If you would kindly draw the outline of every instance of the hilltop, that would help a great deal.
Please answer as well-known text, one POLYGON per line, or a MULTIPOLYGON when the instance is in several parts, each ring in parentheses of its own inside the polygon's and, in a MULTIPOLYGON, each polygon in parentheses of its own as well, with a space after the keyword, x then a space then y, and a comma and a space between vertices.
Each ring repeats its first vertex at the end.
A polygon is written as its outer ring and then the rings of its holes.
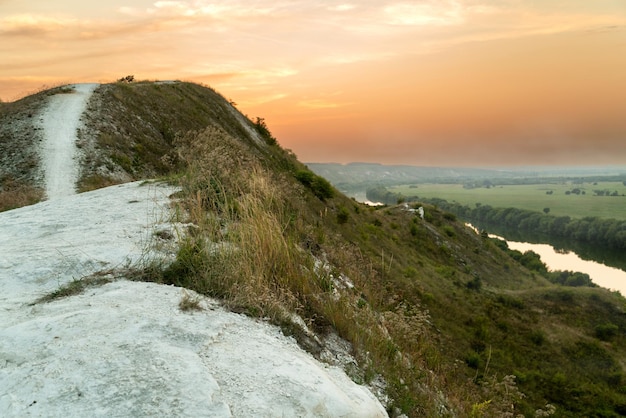
MULTIPOLYGON (((96 88, 86 106, 77 141, 79 168, 76 192, 160 176, 177 189, 173 203, 178 217, 170 234, 178 237, 166 255, 150 257, 150 263, 132 263, 124 277, 189 289, 201 297, 217 298, 225 309, 255 318, 264 318, 277 325, 317 359, 341 364, 353 381, 371 385, 391 415, 424 416, 617 416, 626 413, 623 364, 626 359, 624 298, 603 288, 561 286, 551 283, 532 254, 514 255, 500 244, 465 227, 454 215, 431 205, 419 203, 371 208, 348 198, 281 148, 261 118, 251 122, 213 89, 183 82, 151 83, 106 84, 96 88), (343 353, 329 348, 331 340, 346 348, 354 360, 342 361, 343 353), (424 219, 416 210, 423 207, 424 219)), ((2 105, 3 147, 13 153, 2 160, 3 199, 12 192, 7 183, 43 196, 42 168, 33 144, 40 133, 28 123, 52 91, 2 105)), ((123 282, 116 279, 91 291, 52 303, 87 302, 92 291, 97 301, 109 300, 109 291, 123 282)), ((149 291, 138 286, 136 292, 149 291)))

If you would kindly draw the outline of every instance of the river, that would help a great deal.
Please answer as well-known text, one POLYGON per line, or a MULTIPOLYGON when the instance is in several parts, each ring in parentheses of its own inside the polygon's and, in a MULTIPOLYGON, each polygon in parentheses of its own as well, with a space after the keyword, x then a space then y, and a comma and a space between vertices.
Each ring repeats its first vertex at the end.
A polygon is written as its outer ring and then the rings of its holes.
MULTIPOLYGON (((569 250, 556 250, 552 245, 540 243, 533 243, 509 240, 497 235, 489 234, 489 236, 501 239, 506 241, 510 249, 517 250, 522 253, 531 250, 539 255, 550 271, 565 270, 588 274, 592 281, 599 286, 619 292, 626 297, 626 271, 619 268, 608 266, 600 262, 587 259, 582 259, 576 252, 569 250)), ((358 194, 354 194, 355 199, 364 202, 371 204, 363 195, 358 194)), ((623 257, 619 254, 618 257, 622 262, 616 265, 624 266, 623 257)), ((478 232, 478 229, 471 224, 467 223, 466 225, 478 232)))
MULTIPOLYGON (((512 241, 497 235, 489 234, 490 237, 501 239, 506 241, 510 249, 519 251, 523 253, 527 251, 531 250, 539 255, 550 271, 561 270, 566 270, 588 274, 592 281, 599 286, 612 290, 619 291, 622 295, 626 295, 626 271, 600 263, 595 261, 582 259, 579 255, 572 251, 567 251, 557 250, 552 246, 548 244, 530 243, 526 242, 512 241)), ((478 230, 470 224, 466 224, 476 231, 478 230)))

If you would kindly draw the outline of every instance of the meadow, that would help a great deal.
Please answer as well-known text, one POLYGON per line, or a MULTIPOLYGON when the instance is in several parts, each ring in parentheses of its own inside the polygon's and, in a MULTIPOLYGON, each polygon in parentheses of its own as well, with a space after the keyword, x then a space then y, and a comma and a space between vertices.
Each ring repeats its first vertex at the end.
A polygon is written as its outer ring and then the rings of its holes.
POLYGON ((590 216, 626 220, 626 186, 621 182, 586 182, 581 184, 570 182, 557 182, 553 183, 514 185, 499 185, 490 187, 464 188, 462 184, 423 184, 389 187, 389 191, 407 196, 417 196, 421 198, 438 198, 474 207, 477 203, 494 207, 510 207, 541 212, 546 208, 550 209, 549 214, 556 216, 569 216, 573 218, 582 218, 590 216), (597 195, 596 189, 606 193, 601 196, 597 195))

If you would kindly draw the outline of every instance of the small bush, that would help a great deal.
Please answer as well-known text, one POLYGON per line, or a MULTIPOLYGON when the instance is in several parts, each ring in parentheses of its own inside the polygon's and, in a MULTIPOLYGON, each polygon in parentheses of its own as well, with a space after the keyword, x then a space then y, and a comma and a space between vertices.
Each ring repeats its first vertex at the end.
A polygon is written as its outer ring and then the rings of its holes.
POLYGON ((465 362, 467 366, 473 369, 478 369, 480 362, 480 355, 472 350, 465 358, 465 362))
POLYGON ((195 310, 197 311, 202 310, 200 303, 200 298, 195 295, 190 295, 190 292, 184 291, 181 299, 179 303, 179 309, 182 311, 191 311, 195 310))
POLYGON ((466 283, 466 287, 471 290, 479 291, 481 289, 482 285, 482 283, 480 277, 477 276, 473 278, 473 279, 466 283))
POLYGON ((542 345, 545 341, 545 335, 540 330, 536 330, 532 332, 531 331, 530 338, 531 342, 536 345, 538 346, 542 345))
POLYGON ((349 218, 349 214, 346 208, 345 207, 341 207, 338 212, 337 215, 337 221, 339 224, 343 224, 347 223, 349 218))
POLYGON ((446 219, 450 221, 456 221, 457 219, 456 215, 452 213, 448 212, 444 212, 443 215, 444 219, 446 219))
POLYGON ((609 341, 617 335, 619 328, 617 325, 610 323, 605 323, 595 327, 595 336, 599 339, 603 341, 609 341))
POLYGON ((277 145, 278 143, 275 137, 271 133, 264 119, 264 118, 257 117, 254 125, 257 131, 263 138, 268 145, 277 145))
POLYGON ((445 234, 450 237, 454 237, 455 235, 456 234, 454 229, 450 226, 445 225, 442 229, 445 234))
POLYGON ((325 179, 321 177, 316 175, 310 171, 306 170, 298 170, 295 174, 296 179, 306 187, 310 189, 319 199, 323 200, 331 198, 334 196, 334 191, 331 184, 325 179))

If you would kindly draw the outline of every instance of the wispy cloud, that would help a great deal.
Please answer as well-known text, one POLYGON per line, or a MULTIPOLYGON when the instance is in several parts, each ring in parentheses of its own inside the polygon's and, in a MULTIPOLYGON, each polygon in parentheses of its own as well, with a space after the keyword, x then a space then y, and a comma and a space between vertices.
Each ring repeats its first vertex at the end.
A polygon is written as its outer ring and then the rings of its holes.
POLYGON ((464 9, 460 3, 455 1, 433 0, 434 1, 404 2, 391 4, 384 7, 383 10, 386 23, 393 25, 414 26, 441 26, 458 25, 464 22, 464 9))
POLYGON ((328 6, 327 9, 332 12, 346 12, 355 9, 357 6, 353 4, 340 4, 336 5, 328 6))
POLYGON ((238 104, 248 107, 254 106, 258 106, 266 104, 287 98, 290 95, 286 93, 273 93, 275 94, 258 95, 251 99, 245 100, 238 102, 238 104))
POLYGON ((298 106, 310 109, 334 109, 348 106, 353 104, 353 102, 340 103, 323 99, 311 99, 309 100, 303 100, 298 102, 298 106))
POLYGON ((251 5, 250 2, 240 1, 213 1, 197 0, 195 1, 160 1, 154 2, 152 6, 145 10, 147 14, 171 16, 198 17, 210 17, 218 19, 239 18, 249 16, 261 16, 276 12, 280 7, 274 2, 257 2, 251 5))
POLYGON ((69 26, 76 25, 77 20, 73 18, 62 18, 43 15, 31 14, 19 14, 5 17, 0 17, 0 35, 4 37, 38 37, 61 30, 69 26))

